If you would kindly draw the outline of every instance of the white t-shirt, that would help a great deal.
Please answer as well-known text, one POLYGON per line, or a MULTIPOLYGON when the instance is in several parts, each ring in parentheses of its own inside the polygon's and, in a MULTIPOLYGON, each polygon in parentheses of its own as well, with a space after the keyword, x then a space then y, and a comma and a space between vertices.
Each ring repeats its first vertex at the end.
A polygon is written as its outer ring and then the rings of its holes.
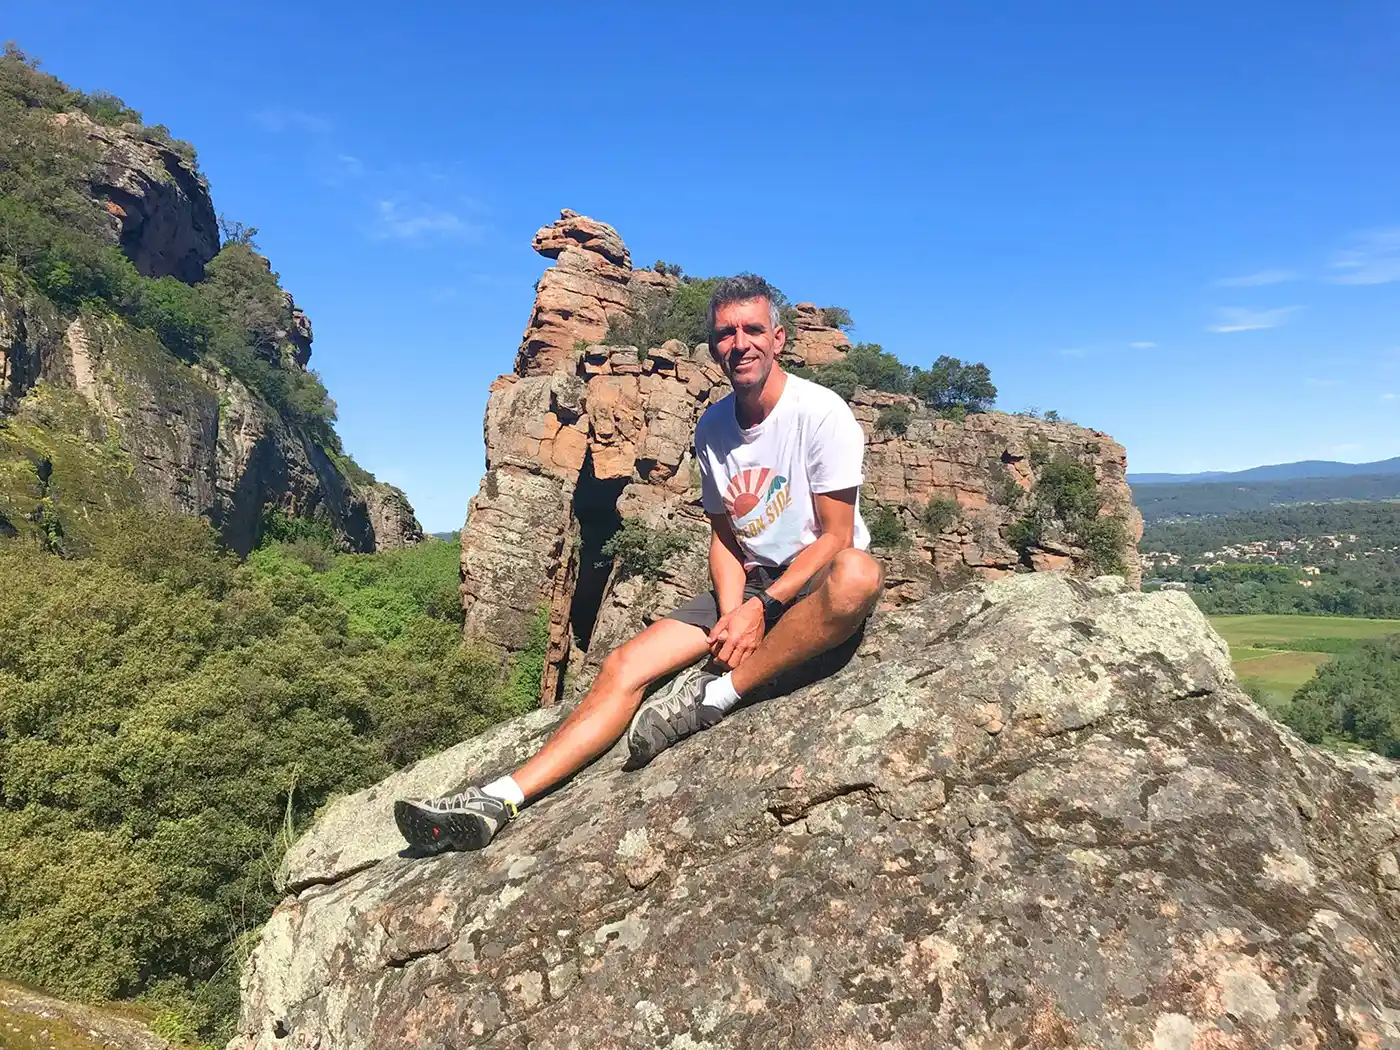
MULTIPOLYGON (((758 564, 771 567, 785 564, 822 534, 812 495, 859 487, 863 479, 864 433, 845 401, 834 391, 789 373, 779 400, 767 417, 752 428, 741 429, 735 415, 735 395, 731 393, 702 413, 696 429, 695 450, 702 480, 703 506, 708 514, 727 513, 745 556, 746 569, 758 564)), ((854 546, 863 550, 869 548, 869 534, 861 515, 858 495, 854 521, 854 546)))

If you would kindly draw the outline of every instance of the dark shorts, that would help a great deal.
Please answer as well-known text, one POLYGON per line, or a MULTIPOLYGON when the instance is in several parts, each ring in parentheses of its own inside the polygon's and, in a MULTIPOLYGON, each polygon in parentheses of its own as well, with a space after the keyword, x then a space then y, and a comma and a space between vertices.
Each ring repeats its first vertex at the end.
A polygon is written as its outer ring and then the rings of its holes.
MULTIPOLYGON (((739 706, 744 706, 784 694, 831 676, 852 660, 863 639, 868 619, 863 621, 850 638, 745 694, 739 706)), ((708 632, 717 624, 719 617, 716 595, 711 591, 701 594, 664 617, 693 625, 708 632)), ((760 593, 783 573, 786 566, 771 568, 758 566, 748 572, 744 592, 745 600, 760 593)), ((809 594, 817 586, 819 573, 798 592, 792 604, 809 594)), ((789 605, 781 613, 765 616, 765 629, 769 631, 789 605)), ((724 668, 716 663, 713 668, 717 673, 724 668)))
MULTIPOLYGON (((712 590, 702 593, 665 616, 700 628, 708 633, 718 622, 720 617, 716 593, 712 590)), ((760 565, 748 570, 743 595, 744 601, 757 596, 781 576, 787 566, 771 568, 760 565)), ((787 609, 814 590, 818 582, 819 573, 805 583, 787 609)), ((765 629, 770 630, 786 609, 765 616, 765 629)))

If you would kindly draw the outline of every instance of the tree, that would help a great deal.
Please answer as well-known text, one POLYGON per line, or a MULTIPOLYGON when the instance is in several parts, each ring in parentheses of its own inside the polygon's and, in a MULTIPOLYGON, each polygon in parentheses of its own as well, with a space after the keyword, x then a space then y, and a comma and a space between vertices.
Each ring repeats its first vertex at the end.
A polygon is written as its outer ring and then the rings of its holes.
POLYGON ((911 380, 912 391, 936 411, 962 407, 968 411, 977 412, 987 411, 995 403, 997 391, 990 378, 989 368, 983 363, 964 363, 960 359, 945 355, 939 357, 928 371, 914 368, 911 380))
POLYGON ((849 332, 854 326, 853 320, 849 310, 844 307, 836 306, 828 306, 819 308, 824 322, 827 326, 838 329, 844 332, 849 332))
POLYGON ((224 245, 235 244, 258 250, 254 239, 259 232, 257 227, 246 225, 239 221, 231 219, 220 213, 217 220, 221 238, 224 245))

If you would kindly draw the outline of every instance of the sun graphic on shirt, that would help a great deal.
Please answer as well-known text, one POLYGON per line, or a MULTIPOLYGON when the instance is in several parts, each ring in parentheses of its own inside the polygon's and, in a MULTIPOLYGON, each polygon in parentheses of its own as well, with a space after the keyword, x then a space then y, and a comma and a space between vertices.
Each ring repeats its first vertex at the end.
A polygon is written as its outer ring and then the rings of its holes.
POLYGON ((750 468, 739 472, 730 479, 724 498, 725 507, 734 520, 741 520, 757 507, 761 498, 765 501, 786 482, 786 478, 779 476, 770 468, 750 468))

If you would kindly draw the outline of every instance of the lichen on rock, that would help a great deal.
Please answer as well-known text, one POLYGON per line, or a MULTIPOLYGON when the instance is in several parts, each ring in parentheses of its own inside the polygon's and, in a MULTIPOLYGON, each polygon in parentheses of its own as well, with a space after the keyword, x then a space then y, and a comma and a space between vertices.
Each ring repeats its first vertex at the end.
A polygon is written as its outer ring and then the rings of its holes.
POLYGON ((1395 1046, 1400 1037, 1400 892, 1384 877, 1400 836, 1400 769, 1393 761, 1328 754, 1303 744, 1246 698, 1232 675, 1227 648, 1185 595, 1136 593, 1114 578, 1082 580, 1048 572, 980 582, 877 615, 852 663, 817 683, 742 710, 631 774, 616 751, 528 810, 484 853, 401 857, 390 810, 394 796, 446 792, 512 767, 558 719, 558 711, 537 711, 335 804, 290 853, 282 875, 293 893, 276 912, 246 968, 238 1048, 623 1047, 1395 1046))

